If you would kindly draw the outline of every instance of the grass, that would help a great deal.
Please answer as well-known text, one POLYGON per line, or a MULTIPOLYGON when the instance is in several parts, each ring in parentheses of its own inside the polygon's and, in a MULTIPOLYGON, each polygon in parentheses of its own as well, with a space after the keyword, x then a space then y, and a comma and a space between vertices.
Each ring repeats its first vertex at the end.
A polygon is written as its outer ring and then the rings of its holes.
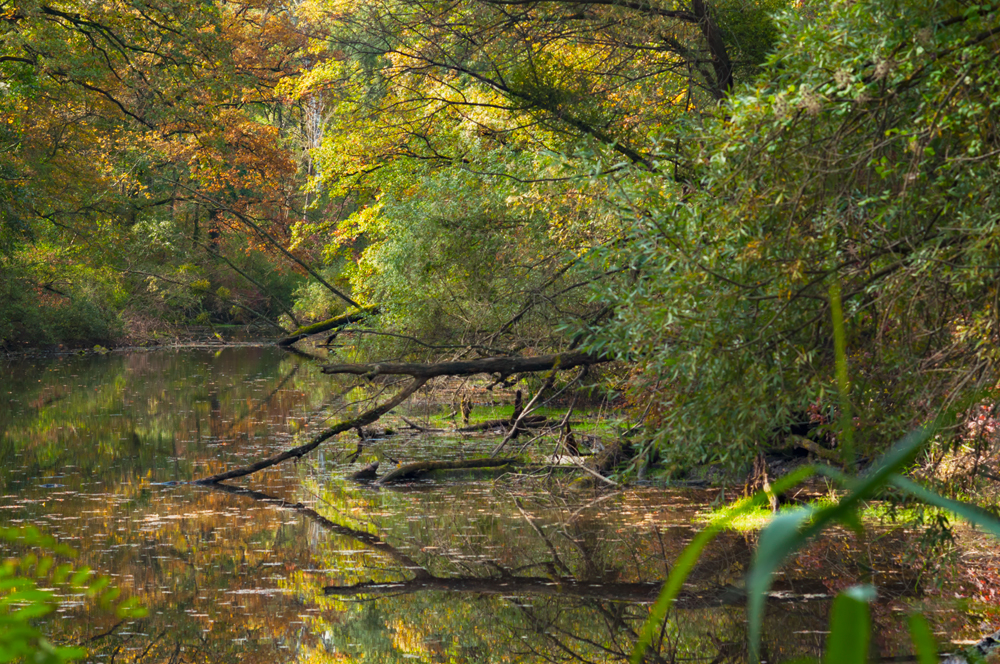
MULTIPOLYGON (((941 512, 954 521, 957 517, 938 508, 922 505, 914 507, 894 506, 885 501, 873 501, 865 504, 860 514, 861 521, 866 524, 877 525, 893 524, 898 525, 925 523, 941 512)), ((725 528, 737 532, 752 532, 760 530, 765 527, 773 515, 769 507, 764 506, 737 516, 725 528)), ((716 524, 743 507, 749 502, 749 498, 740 498, 698 515, 694 518, 703 524, 710 525, 716 524)), ((811 507, 820 508, 832 505, 834 501, 827 496, 808 502, 811 507)))
MULTIPOLYGON (((773 515, 769 507, 761 507, 738 515, 727 525, 726 529, 738 532, 750 532, 760 530, 764 527, 773 515)), ((744 497, 718 507, 706 513, 700 513, 695 519, 707 525, 713 525, 729 517, 734 513, 742 509, 750 502, 750 498, 744 497)))
MULTIPOLYGON (((588 410, 576 408, 571 419, 573 433, 595 435, 605 439, 617 437, 623 427, 623 419, 601 416, 598 410, 588 410)), ((510 418, 513 412, 513 404, 483 405, 477 404, 470 417, 470 426, 487 421, 510 418)), ((460 413, 451 420, 447 417, 451 412, 450 406, 443 406, 436 412, 424 417, 431 427, 444 428, 463 427, 460 413)), ((531 415, 542 415, 556 422, 561 421, 566 412, 566 408, 540 407, 532 409, 531 415)))

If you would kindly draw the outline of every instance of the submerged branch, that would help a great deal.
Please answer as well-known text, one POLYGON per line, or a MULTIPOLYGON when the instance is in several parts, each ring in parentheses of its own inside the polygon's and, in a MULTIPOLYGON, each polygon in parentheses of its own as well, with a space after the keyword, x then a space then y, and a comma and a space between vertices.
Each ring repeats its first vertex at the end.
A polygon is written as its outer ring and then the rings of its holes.
POLYGON ((518 459, 508 458, 485 458, 483 459, 470 459, 454 461, 429 461, 417 462, 403 465, 391 471, 377 481, 378 485, 417 477, 427 472, 439 470, 493 468, 518 463, 518 459))
MULTIPOLYGON (((514 424, 515 418, 489 420, 476 424, 455 429, 456 432, 466 433, 492 430, 501 428, 506 429, 514 424)), ((540 415, 530 415, 521 419, 520 426, 526 428, 536 428, 550 425, 551 421, 546 416, 540 415)))
POLYGON ((291 459, 297 459, 312 451, 325 441, 335 435, 352 429, 370 424, 376 421, 382 416, 397 406, 414 393, 427 382, 426 378, 417 377, 385 404, 367 411, 355 418, 338 424, 321 432, 312 438, 308 443, 288 450, 250 465, 196 480, 193 484, 213 484, 227 480, 252 474, 291 459))

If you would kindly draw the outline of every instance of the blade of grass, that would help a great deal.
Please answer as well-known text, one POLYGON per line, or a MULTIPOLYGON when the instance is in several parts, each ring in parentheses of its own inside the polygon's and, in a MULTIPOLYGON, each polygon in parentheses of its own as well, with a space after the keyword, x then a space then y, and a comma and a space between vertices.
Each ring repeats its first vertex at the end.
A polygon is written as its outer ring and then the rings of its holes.
POLYGON ((866 664, 868 660, 868 653, 871 629, 869 603, 875 596, 874 588, 867 586, 854 586, 837 595, 831 610, 830 631, 827 639, 824 664, 866 664))
POLYGON ((909 629, 915 648, 919 664, 939 664, 939 659, 937 655, 937 645, 932 633, 927 619, 920 613, 911 613, 908 619, 909 629))
MULTIPOLYGON (((934 431, 932 427, 923 427, 908 434, 888 451, 870 472, 849 483, 850 493, 834 505, 818 509, 806 509, 790 512, 786 518, 779 515, 762 531, 747 582, 748 604, 748 624, 751 662, 759 662, 759 647, 762 627, 764 603, 771 584, 773 574, 789 555, 830 524, 838 521, 852 528, 859 523, 855 513, 862 502, 888 483, 895 473, 911 463, 934 431)), ((821 466, 817 472, 825 472, 821 466)))
MULTIPOLYGON (((630 658, 630 664, 639 664, 651 642, 656 629, 662 622, 705 547, 723 530, 739 516, 754 511, 768 502, 768 496, 763 492, 758 492, 745 504, 733 510, 718 521, 701 531, 680 555, 672 568, 667 580, 640 631, 639 636, 630 658)), ((772 487, 772 493, 779 495, 797 485, 816 472, 813 466, 804 466, 775 481, 772 487)))
POLYGON ((928 504, 933 505, 954 513, 974 525, 983 529, 995 537, 1000 538, 1000 520, 976 506, 952 500, 926 488, 907 478, 898 475, 891 478, 892 484, 928 504))

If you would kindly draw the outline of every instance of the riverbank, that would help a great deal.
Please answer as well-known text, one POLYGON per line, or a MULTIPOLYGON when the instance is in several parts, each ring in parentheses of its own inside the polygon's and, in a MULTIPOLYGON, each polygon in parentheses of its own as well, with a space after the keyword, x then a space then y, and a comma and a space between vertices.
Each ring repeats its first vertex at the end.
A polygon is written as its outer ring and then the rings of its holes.
POLYGON ((39 357, 61 355, 73 355, 159 348, 242 345, 251 344, 272 344, 277 337, 270 328, 250 325, 178 326, 159 324, 161 325, 132 330, 128 333, 107 338, 69 340, 56 343, 43 343, 5 340, 0 346, 0 355, 10 358, 23 357, 39 357))

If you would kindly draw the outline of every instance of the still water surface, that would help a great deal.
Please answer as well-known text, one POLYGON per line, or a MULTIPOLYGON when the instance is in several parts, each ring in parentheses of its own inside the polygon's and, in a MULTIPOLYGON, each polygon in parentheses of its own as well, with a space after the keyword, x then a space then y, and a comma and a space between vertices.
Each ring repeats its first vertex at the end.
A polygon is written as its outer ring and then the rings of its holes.
MULTIPOLYGON (((184 482, 261 458, 295 444, 332 417, 347 413, 360 392, 319 373, 315 364, 269 346, 246 346, 70 356, 0 364, 0 525, 33 524, 78 549, 81 562, 101 572, 150 610, 146 618, 125 622, 69 596, 47 628, 61 643, 85 644, 95 662, 623 662, 672 561, 695 534, 698 517, 719 493, 644 486, 615 493, 569 487, 568 477, 466 475, 383 489, 348 481, 347 474, 370 461, 453 458, 488 453, 497 439, 484 436, 394 436, 368 444, 352 465, 358 437, 344 433, 301 461, 254 475, 228 489, 193 486, 184 482)), ((830 596, 854 582, 871 582, 880 590, 873 610, 875 647, 883 658, 907 655, 906 611, 925 610, 943 642, 973 641, 999 622, 995 579, 973 564, 935 576, 925 561, 907 562, 916 534, 885 526, 863 539, 835 532, 795 558, 776 582, 766 617, 764 651, 769 662, 822 653, 830 596)), ((706 553, 661 632, 654 661, 743 662, 746 658, 745 612, 740 588, 755 545, 755 534, 727 533, 706 553)), ((994 554, 970 542, 959 554, 982 562, 994 554)), ((427 405, 408 405, 412 416, 427 405)))

